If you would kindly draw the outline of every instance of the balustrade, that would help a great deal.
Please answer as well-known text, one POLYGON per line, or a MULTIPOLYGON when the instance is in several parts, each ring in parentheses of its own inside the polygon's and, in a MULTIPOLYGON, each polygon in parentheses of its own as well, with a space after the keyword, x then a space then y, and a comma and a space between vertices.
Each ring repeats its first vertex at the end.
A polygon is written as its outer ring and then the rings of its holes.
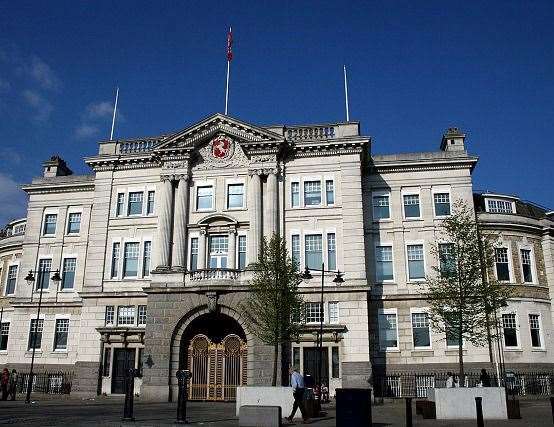
POLYGON ((143 141, 135 141, 118 143, 119 153, 126 154, 133 153, 137 153, 150 151, 154 148, 155 141, 151 140, 145 140, 143 141))
POLYGON ((242 271, 235 269, 218 268, 216 269, 200 269, 189 272, 189 276, 191 281, 211 280, 236 280, 240 278, 242 271))
POLYGON ((315 127, 299 127, 291 128, 287 129, 287 137, 292 140, 318 140, 334 138, 335 136, 335 126, 323 126, 315 127))

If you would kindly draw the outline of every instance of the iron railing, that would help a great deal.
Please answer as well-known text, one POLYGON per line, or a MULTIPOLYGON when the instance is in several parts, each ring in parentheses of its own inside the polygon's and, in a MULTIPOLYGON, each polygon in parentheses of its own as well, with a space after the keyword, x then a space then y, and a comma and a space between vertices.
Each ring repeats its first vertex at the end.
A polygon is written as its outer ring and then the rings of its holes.
MULTIPOLYGON (((448 376, 446 372, 434 373, 421 373, 399 372, 375 376, 373 382, 375 396, 379 397, 394 398, 412 397, 423 398, 427 397, 427 391, 432 388, 445 388, 448 376)), ((507 374, 505 382, 508 394, 520 396, 550 396, 554 388, 554 372, 512 372, 507 374)), ((480 387, 480 373, 476 372, 465 373, 465 387, 480 387)), ((497 386, 499 382, 496 374, 490 374, 490 386, 497 386)), ((453 378, 457 383, 457 374, 453 378)))
MULTIPOLYGON (((33 373, 32 392, 34 393, 57 394, 70 394, 72 386, 73 372, 64 372, 60 371, 54 372, 47 372, 33 373)), ((19 373, 17 383, 17 393, 26 393, 29 379, 29 372, 25 373, 19 373)))

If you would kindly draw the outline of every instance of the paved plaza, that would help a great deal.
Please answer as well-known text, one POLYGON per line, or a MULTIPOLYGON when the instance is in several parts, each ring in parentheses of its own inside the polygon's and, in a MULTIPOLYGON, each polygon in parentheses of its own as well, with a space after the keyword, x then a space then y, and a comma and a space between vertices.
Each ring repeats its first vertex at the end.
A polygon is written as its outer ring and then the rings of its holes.
MULTIPOLYGON (((176 411, 175 403, 155 403, 135 401, 135 422, 122 423, 123 400, 119 398, 100 398, 93 400, 82 400, 62 398, 42 400, 38 396, 32 405, 26 405, 23 401, 7 402, 0 401, 0 425, 51 426, 109 426, 130 425, 151 426, 174 425, 176 411)), ((193 426, 238 426, 238 421, 235 415, 233 403, 192 402, 188 404, 188 419, 193 426)), ((490 421, 484 422, 487 427, 508 426, 512 427, 533 426, 553 426, 550 403, 546 401, 522 401, 521 406, 522 420, 490 421)), ((393 426, 405 426, 404 409, 403 401, 373 406, 373 425, 378 427, 393 426)), ((449 421, 425 420, 413 413, 414 426, 436 427, 457 426, 476 426, 475 421, 449 421)), ((335 410, 331 404, 327 409, 328 416, 322 419, 313 419, 312 426, 335 426, 335 410)), ((302 424, 298 420, 296 424, 302 424)))

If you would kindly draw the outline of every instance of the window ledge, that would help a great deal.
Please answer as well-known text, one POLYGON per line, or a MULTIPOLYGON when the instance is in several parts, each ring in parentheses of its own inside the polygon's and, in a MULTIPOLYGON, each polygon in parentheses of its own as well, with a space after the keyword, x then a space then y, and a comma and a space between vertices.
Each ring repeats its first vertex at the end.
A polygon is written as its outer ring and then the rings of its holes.
MULTIPOLYGON (((26 350, 25 355, 26 358, 32 357, 33 351, 32 353, 32 349, 30 350, 26 350)), ((35 356, 40 355, 42 355, 43 352, 42 349, 36 349, 35 352, 35 356)))
POLYGON ((6 350, 0 350, 0 355, 7 355, 8 353, 8 351, 6 350))
POLYGON ((59 349, 61 350, 55 350, 50 353, 54 355, 59 355, 68 356, 68 350, 63 350, 59 349))
POLYGON ((58 292, 63 293, 71 293, 75 292, 73 288, 69 289, 62 289, 58 292))
POLYGON ((536 347, 538 348, 531 348, 531 352, 544 353, 548 352, 546 348, 540 348, 536 347))
POLYGON ((380 223, 391 223, 395 221, 391 218, 386 218, 388 219, 373 219, 373 221, 371 221, 375 224, 380 223))
POLYGON ((417 355, 427 356, 434 353, 434 350, 431 348, 415 348, 415 349, 411 351, 411 356, 419 356, 417 355), (423 354, 418 354, 418 353, 422 353, 423 354))
POLYGON ((504 350, 504 351, 509 352, 518 352, 522 353, 523 351, 523 349, 519 348, 514 348, 506 347, 505 345, 504 350))
POLYGON ((401 352, 401 350, 397 348, 393 348, 389 349, 383 349, 379 350, 388 353, 395 353, 400 354, 401 352))
POLYGON ((412 217, 407 217, 409 218, 404 218, 404 221, 407 222, 417 222, 424 221, 424 218, 422 217, 416 217, 410 218, 412 217))

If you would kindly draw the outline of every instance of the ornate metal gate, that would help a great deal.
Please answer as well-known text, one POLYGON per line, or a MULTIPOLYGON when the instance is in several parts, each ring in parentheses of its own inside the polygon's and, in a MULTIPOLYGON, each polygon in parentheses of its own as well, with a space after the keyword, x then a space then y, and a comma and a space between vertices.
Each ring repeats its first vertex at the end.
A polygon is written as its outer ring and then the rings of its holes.
POLYGON ((192 375, 189 385, 189 400, 232 401, 236 399, 236 387, 247 383, 247 344, 236 335, 232 334, 226 336, 221 343, 213 343, 206 335, 198 334, 191 340, 188 350, 188 365, 192 375))

